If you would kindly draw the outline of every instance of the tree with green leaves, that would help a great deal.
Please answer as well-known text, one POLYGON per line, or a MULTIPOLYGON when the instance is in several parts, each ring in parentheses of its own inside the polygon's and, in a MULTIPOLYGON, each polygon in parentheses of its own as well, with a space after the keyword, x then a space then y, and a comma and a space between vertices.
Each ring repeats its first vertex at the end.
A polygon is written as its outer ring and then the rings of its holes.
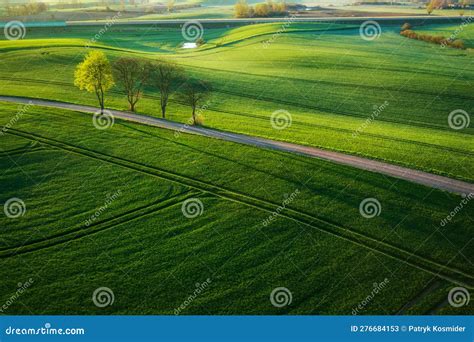
POLYGON ((168 0, 167 5, 167 11, 170 13, 174 11, 175 4, 175 0, 168 0))
POLYGON ((250 9, 249 6, 246 0, 238 0, 236 4, 234 5, 235 17, 240 18, 250 17, 249 16, 250 9))
POLYGON ((431 15, 434 9, 434 5, 433 0, 431 1, 427 4, 427 9, 426 7, 428 15, 431 15))
POLYGON ((146 62, 136 58, 122 57, 113 63, 113 70, 115 78, 126 94, 129 105, 129 110, 134 112, 136 104, 143 95, 143 89, 150 76, 151 66, 149 62, 146 62))
POLYGON ((192 118, 194 126, 197 122, 196 117, 196 109, 211 95, 212 91, 212 87, 210 83, 205 81, 197 80, 193 79, 189 79, 186 83, 182 85, 179 91, 179 96, 180 100, 191 107, 192 111, 192 118))
POLYGON ((102 115, 104 110, 105 93, 114 86, 114 80, 111 66, 105 54, 100 51, 90 51, 85 57, 83 61, 76 67, 74 83, 80 90, 85 90, 88 92, 96 94, 101 110, 102 115))

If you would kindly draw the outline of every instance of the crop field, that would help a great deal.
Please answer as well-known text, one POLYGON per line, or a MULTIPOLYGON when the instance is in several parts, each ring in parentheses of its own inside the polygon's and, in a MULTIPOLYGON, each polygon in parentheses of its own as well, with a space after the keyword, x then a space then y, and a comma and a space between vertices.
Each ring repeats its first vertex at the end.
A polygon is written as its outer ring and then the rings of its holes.
MULTIPOLYGON (((443 49, 437 46, 407 39, 398 34, 398 27, 385 27, 377 41, 365 41, 359 37, 358 27, 331 24, 293 24, 282 34, 276 34, 281 24, 261 24, 228 29, 217 27, 205 29, 204 36, 207 42, 199 51, 189 52, 179 48, 183 40, 180 29, 118 26, 105 34, 97 44, 113 59, 126 54, 150 59, 167 58, 176 61, 192 74, 212 82, 215 92, 204 113, 205 125, 214 128, 278 139, 366 156, 461 179, 472 180, 473 129, 469 126, 461 131, 449 129, 448 114, 457 109, 472 111, 474 97, 470 86, 474 78, 473 52, 469 50, 443 49), (282 130, 271 129, 270 116, 277 110, 287 110, 292 116, 291 128, 282 130), (364 124, 374 111, 380 112, 370 125, 364 124)), ((38 97, 77 103, 95 104, 94 95, 78 94, 73 83, 73 69, 87 51, 84 47, 97 31, 97 27, 53 28, 55 39, 46 39, 51 29, 31 29, 26 40, 0 42, 3 57, 0 66, 0 76, 8 84, 2 94, 38 97)), ((156 89, 149 89, 138 106, 138 111, 157 116, 156 89)), ((173 102, 170 119, 186 122, 191 113, 173 102)), ((126 109, 126 103, 121 94, 111 94, 106 103, 111 108, 126 109)), ((461 34, 473 36, 470 27, 461 34)))
MULTIPOLYGON (((88 115, 34 107, 3 138, 1 196, 22 198, 27 206, 26 215, 14 221, 2 217, 1 250, 2 292, 6 298, 19 280, 35 278, 34 286, 10 312, 28 313, 26 306, 37 313, 99 313, 90 300, 90 292, 102 285, 113 288, 117 302, 109 311, 116 313, 171 313, 194 289, 194 284, 211 278, 211 286, 187 313, 281 313, 268 302, 268 292, 279 284, 292 289, 295 304, 284 313, 350 313, 371 289, 374 282, 388 281, 387 290, 366 309, 365 313, 396 313, 428 284, 436 283, 439 289, 451 285, 445 278, 472 283, 472 267, 465 259, 472 260, 472 242, 467 245, 464 236, 473 235, 467 212, 456 217, 447 229, 438 229, 447 208, 455 207, 459 198, 423 187, 325 162, 185 135, 176 140, 173 133, 120 121, 105 132, 94 130, 84 136, 91 123, 88 115), (383 213, 370 221, 359 214, 358 204, 368 194, 378 198, 383 205, 383 213), (181 204, 189 198, 199 198, 203 204, 202 215, 191 219, 182 215, 181 204), (290 210, 266 227, 263 223, 279 203, 296 191, 290 210), (84 222, 114 193, 120 193, 94 224, 86 227, 84 222), (73 310, 69 303, 80 303, 73 310)), ((409 312, 422 313, 438 304, 443 294, 434 291, 423 306, 406 308, 409 312)), ((7 122, 15 105, 1 105, 2 123, 7 122)))
MULTIPOLYGON (((106 130, 95 129, 91 114, 71 110, 9 103, 0 101, 0 202, 6 206, 10 199, 21 199, 21 215, 0 215, 0 313, 13 314, 363 314, 474 314, 473 300, 454 307, 447 298, 451 289, 459 287, 468 295, 474 287, 474 234, 472 198, 332 162, 144 125, 116 119, 106 130), (113 299, 106 305, 97 305, 94 291, 105 288, 113 299), (363 213, 362 202, 376 199, 376 214, 363 213), (274 304, 273 291, 285 289, 286 305, 274 304), (29 284, 19 297, 11 300, 20 285, 29 284)), ((0 40, 0 95, 43 99, 98 107, 95 94, 79 91, 74 84, 74 70, 89 51, 103 51, 112 64, 123 56, 153 62, 164 60, 176 63, 190 76, 212 83, 212 95, 198 108, 205 128, 294 143, 381 161, 470 183, 474 182, 474 129, 470 121, 474 108, 474 29, 460 24, 415 26, 415 32, 461 38, 468 48, 456 49, 401 37, 400 26, 382 26, 374 40, 363 37, 357 24, 299 23, 291 22, 245 25, 218 23, 201 25, 203 44, 195 49, 183 49, 183 30, 177 25, 123 25, 99 26, 78 26, 26 29, 23 40, 0 40), (462 127, 451 119, 452 113, 466 113, 462 127), (274 113, 286 113, 283 127, 275 125, 274 113)), ((147 84, 135 112, 160 118, 160 93, 156 86, 147 84)), ((178 95, 172 95, 165 119, 189 124, 191 110, 178 95)), ((106 93, 105 108, 127 111, 127 100, 118 85, 106 93)))

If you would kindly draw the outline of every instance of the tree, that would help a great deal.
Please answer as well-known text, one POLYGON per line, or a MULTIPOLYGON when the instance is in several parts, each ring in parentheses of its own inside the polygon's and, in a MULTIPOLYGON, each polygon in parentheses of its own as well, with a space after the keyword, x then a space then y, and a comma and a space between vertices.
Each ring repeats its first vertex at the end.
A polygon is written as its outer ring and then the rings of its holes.
POLYGON ((455 41, 451 43, 451 46, 455 48, 461 49, 465 49, 465 46, 464 41, 460 40, 461 39, 456 39, 455 41))
POLYGON ((173 12, 175 4, 175 0, 168 0, 167 5, 167 10, 169 13, 173 12))
POLYGON ((235 4, 234 8, 235 12, 235 16, 238 18, 242 18, 249 17, 249 7, 246 1, 247 0, 240 0, 235 4))
POLYGON ((199 47, 205 44, 205 40, 201 37, 202 38, 198 38, 196 41, 196 45, 199 47))
POLYGON ((197 123, 196 118, 196 109, 203 101, 209 97, 212 91, 211 84, 205 81, 190 79, 180 88, 179 97, 185 104, 189 105, 192 109, 192 117, 194 126, 197 123))
POLYGON ((83 61, 77 67, 75 71, 75 77, 74 84, 81 90, 85 90, 88 92, 95 93, 99 102, 101 110, 101 114, 103 115, 105 94, 114 84, 111 66, 105 54, 100 51, 90 51, 85 57, 83 61))
POLYGON ((469 1, 467 0, 460 0, 459 3, 460 9, 459 7, 459 12, 460 16, 464 16, 465 12, 465 8, 469 8, 469 1))
POLYGON ((401 31, 410 30, 412 28, 411 24, 408 23, 404 23, 401 28, 401 31))
POLYGON ((255 15, 259 17, 267 17, 270 13, 270 9, 268 4, 264 3, 260 3, 255 6, 255 15))
POLYGON ((160 92, 160 101, 162 116, 164 119, 166 116, 166 109, 170 95, 174 93, 178 88, 183 79, 183 73, 181 69, 175 64, 167 61, 162 60, 157 63, 153 64, 151 77, 152 81, 158 88, 160 92))
POLYGON ((431 2, 427 5, 427 12, 430 16, 432 12, 433 12, 434 8, 434 6, 433 1, 429 1, 431 2))
POLYGON ((150 75, 151 65, 147 62, 143 62, 138 59, 124 57, 119 59, 113 64, 113 68, 115 79, 119 82, 126 94, 129 105, 129 110, 133 112, 135 111, 135 106, 143 94, 143 89, 150 75))

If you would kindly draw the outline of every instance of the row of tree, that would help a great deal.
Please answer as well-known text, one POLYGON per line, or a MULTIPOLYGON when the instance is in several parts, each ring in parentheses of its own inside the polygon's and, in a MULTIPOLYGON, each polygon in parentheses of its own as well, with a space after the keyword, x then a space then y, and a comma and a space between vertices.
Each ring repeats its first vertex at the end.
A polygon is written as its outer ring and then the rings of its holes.
POLYGON ((102 114, 105 106, 105 96, 108 91, 117 84, 126 96, 130 111, 135 112, 137 103, 142 97, 146 88, 153 88, 158 90, 160 95, 160 105, 162 117, 166 119, 166 112, 170 97, 175 94, 180 102, 191 107, 193 125, 198 123, 196 111, 208 97, 211 93, 212 87, 208 82, 185 76, 184 70, 172 62, 161 60, 153 62, 135 58, 123 57, 111 63, 102 51, 92 51, 87 54, 82 62, 76 67, 74 83, 78 88, 95 94, 98 100, 102 114))
POLYGON ((42 2, 32 2, 30 3, 18 5, 6 5, 5 8, 7 15, 12 16, 22 16, 38 14, 44 12, 48 10, 46 3, 42 2))
POLYGON ((267 3, 260 3, 255 5, 255 7, 248 5, 247 0, 238 0, 234 7, 235 17, 240 18, 261 17, 282 16, 287 14, 287 5, 283 2, 275 3, 271 0, 267 0, 267 3))
POLYGON ((419 34, 411 29, 411 24, 405 23, 402 27, 400 33, 401 35, 411 39, 414 39, 441 45, 444 47, 449 46, 454 48, 463 49, 465 48, 464 42, 458 38, 453 40, 442 36, 437 36, 425 34, 419 34))
MULTIPOLYGON (((428 14, 431 15, 435 9, 441 9, 448 8, 453 5, 454 5, 452 1, 450 0, 431 0, 426 4, 426 9, 428 14)), ((464 9, 469 7, 469 0, 459 0, 456 4, 457 7, 460 11, 460 15, 464 15, 464 9)))

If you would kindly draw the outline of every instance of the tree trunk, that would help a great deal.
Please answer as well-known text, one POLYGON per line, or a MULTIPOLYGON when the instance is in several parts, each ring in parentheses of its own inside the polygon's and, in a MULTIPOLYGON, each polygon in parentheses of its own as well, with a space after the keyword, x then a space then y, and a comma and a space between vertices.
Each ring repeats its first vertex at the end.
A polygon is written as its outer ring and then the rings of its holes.
POLYGON ((100 95, 99 99, 101 108, 101 115, 103 115, 104 111, 104 93, 102 88, 100 88, 100 95))
POLYGON ((163 120, 166 116, 166 109, 168 98, 168 94, 164 94, 164 91, 162 90, 160 90, 161 95, 160 100, 162 115, 163 120))
POLYGON ((196 125, 195 109, 197 107, 193 106, 192 109, 193 109, 192 113, 193 121, 193 125, 196 125))

